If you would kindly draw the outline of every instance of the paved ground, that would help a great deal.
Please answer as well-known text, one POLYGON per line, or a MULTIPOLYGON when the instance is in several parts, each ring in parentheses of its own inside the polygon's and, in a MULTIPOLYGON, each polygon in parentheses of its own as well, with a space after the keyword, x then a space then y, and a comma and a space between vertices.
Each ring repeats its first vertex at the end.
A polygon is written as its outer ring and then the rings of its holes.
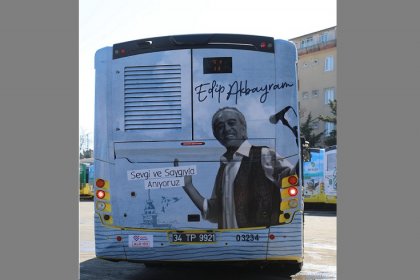
POLYGON ((229 266, 196 266, 174 267, 168 266, 151 268, 147 268, 142 264, 122 262, 111 262, 95 258, 94 245, 93 201, 80 201, 79 206, 80 216, 79 220, 80 234, 79 244, 80 248, 80 280, 92 280, 96 279, 109 280, 113 279, 123 280, 127 279, 131 280, 138 279, 146 280, 151 279, 169 279, 173 280, 180 279, 184 280, 197 278, 204 279, 239 279, 243 280, 250 279, 256 279, 263 280, 274 279, 278 280, 287 279, 301 280, 336 279, 336 212, 325 210, 310 210, 305 212, 304 250, 304 265, 302 271, 294 276, 290 276, 278 271, 262 271, 257 267, 241 268, 229 266))

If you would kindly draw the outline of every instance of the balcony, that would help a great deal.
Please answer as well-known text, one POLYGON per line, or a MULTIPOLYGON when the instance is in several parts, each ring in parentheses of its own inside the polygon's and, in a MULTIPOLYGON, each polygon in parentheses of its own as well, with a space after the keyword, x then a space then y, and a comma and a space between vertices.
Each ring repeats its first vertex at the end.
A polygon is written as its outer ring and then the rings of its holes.
POLYGON ((335 39, 324 42, 317 43, 309 46, 298 48, 298 56, 311 53, 316 52, 322 50, 331 48, 336 47, 336 39, 335 39))

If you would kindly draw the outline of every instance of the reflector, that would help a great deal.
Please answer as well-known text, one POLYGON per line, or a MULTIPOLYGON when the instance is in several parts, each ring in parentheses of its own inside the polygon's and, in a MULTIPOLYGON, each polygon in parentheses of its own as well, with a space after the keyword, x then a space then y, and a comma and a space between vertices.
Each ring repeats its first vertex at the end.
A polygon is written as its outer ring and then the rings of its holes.
POLYGON ((97 210, 101 210, 100 211, 104 210, 106 205, 105 204, 104 202, 98 201, 96 205, 97 210))
POLYGON ((296 208, 298 205, 298 200, 296 199, 291 199, 289 202, 289 207, 292 208, 296 208))

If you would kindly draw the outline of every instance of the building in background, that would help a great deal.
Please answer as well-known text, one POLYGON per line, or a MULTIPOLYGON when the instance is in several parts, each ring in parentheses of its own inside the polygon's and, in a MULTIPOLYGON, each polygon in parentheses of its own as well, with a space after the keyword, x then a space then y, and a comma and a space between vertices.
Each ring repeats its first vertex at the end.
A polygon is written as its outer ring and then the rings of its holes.
MULTIPOLYGON (((298 93, 299 105, 301 113, 301 122, 305 122, 310 112, 313 119, 317 119, 319 115, 328 116, 332 116, 331 109, 328 104, 330 100, 336 99, 336 70, 337 62, 336 33, 336 27, 333 27, 290 39, 295 43, 298 51, 298 93)), ((313 123, 313 133, 325 132, 317 146, 324 146, 324 140, 335 128, 334 124, 318 120, 313 123)))

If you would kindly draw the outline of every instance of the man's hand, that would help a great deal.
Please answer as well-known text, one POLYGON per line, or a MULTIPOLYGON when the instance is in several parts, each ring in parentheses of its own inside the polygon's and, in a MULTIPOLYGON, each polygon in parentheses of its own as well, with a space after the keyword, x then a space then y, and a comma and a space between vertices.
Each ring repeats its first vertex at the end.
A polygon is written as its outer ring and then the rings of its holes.
MULTIPOLYGON (((184 176, 184 188, 189 188, 193 187, 192 182, 192 176, 190 175, 186 175, 188 176, 184 176)), ((178 167, 179 165, 179 161, 176 157, 174 160, 174 167, 178 167)))
MULTIPOLYGON (((196 206, 200 211, 203 211, 203 207, 204 197, 202 197, 200 193, 196 190, 192 183, 192 177, 193 176, 189 175, 188 176, 184 176, 184 185, 183 189, 191 199, 196 206)), ((174 167, 180 166, 179 165, 179 161, 176 157, 174 160, 174 167)))

